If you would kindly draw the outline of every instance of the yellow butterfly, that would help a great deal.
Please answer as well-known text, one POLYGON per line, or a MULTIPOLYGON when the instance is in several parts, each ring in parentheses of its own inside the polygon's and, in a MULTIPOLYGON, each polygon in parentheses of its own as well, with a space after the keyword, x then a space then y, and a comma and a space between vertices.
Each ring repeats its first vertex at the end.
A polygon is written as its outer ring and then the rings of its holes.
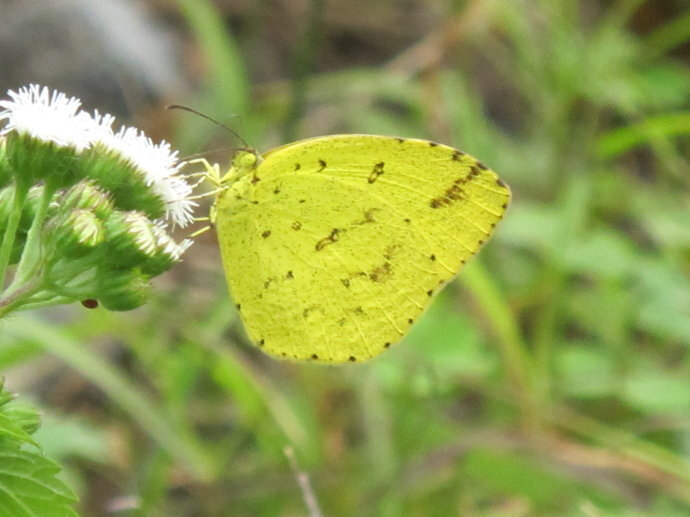
POLYGON ((425 140, 354 134, 311 138, 276 148, 262 156, 249 148, 236 153, 229 172, 221 177, 218 167, 206 166, 219 191, 210 216, 216 228, 228 284, 249 335, 262 350, 277 357, 333 363, 369 360, 401 339, 439 291, 491 235, 510 201, 510 190, 491 170, 470 156, 450 147, 425 140))

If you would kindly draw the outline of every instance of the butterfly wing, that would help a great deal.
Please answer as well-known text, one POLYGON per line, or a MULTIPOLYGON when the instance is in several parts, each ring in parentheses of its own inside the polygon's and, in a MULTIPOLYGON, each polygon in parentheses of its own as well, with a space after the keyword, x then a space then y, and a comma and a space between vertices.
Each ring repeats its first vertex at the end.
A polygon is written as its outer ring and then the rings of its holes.
POLYGON ((282 357, 330 362, 361 361, 375 356, 402 338, 431 301, 432 296, 481 248, 504 213, 511 193, 498 176, 475 159, 453 148, 427 141, 367 135, 338 135, 308 139, 281 147, 267 153, 253 175, 243 177, 218 197, 216 204, 216 225, 229 287, 250 336, 265 352, 282 357))

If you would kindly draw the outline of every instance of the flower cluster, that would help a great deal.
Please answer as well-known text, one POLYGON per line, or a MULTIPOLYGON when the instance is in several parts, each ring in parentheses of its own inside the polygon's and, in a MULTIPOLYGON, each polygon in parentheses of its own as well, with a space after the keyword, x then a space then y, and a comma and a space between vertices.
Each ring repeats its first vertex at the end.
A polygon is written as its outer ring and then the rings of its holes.
POLYGON ((115 119, 112 115, 82 112, 80 100, 36 85, 8 92, 9 99, 0 101, 0 162, 0 317, 12 310, 79 300, 98 300, 108 309, 125 310, 139 306, 147 300, 150 279, 171 267, 190 245, 190 241, 175 242, 170 233, 171 227, 186 227, 193 219, 192 188, 181 175, 178 153, 166 142, 155 143, 141 131, 131 127, 113 128, 115 119), (12 283, 6 287, 4 281, 7 265, 16 264, 12 283))

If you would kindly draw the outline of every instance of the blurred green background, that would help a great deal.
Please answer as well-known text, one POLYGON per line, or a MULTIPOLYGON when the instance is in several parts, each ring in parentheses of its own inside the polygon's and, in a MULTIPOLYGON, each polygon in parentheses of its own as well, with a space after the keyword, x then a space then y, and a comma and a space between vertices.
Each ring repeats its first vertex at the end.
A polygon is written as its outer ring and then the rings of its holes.
MULTIPOLYGON (((435 139, 468 152, 494 168, 513 189, 514 201, 491 243, 442 294, 404 342, 369 363, 333 367, 273 361, 249 344, 228 296, 213 232, 202 235, 177 268, 159 279, 155 300, 130 314, 69 307, 16 316, 1 325, 0 368, 8 387, 40 407, 45 416, 39 439, 47 453, 65 466, 64 477, 79 491, 83 515, 169 516, 308 515, 304 494, 284 449, 291 446, 298 468, 309 475, 316 500, 326 516, 690 516, 690 139, 690 3, 684 0, 216 0, 151 0, 137 4, 139 24, 123 24, 106 45, 120 50, 143 34, 171 52, 167 75, 150 82, 147 74, 165 61, 104 75, 96 68, 30 67, 32 53, 5 68, 5 88, 37 81, 83 97, 88 109, 107 107, 156 136, 170 140, 187 154, 220 149, 210 157, 224 164, 229 161, 232 136, 200 118, 162 109, 167 102, 188 104, 229 125, 260 151, 307 136, 343 132, 375 133, 435 139)), ((129 9, 129 1, 111 0, 96 4, 129 9)), ((5 1, 6 14, 31 2, 5 1)), ((61 48, 53 55, 85 63, 61 48)), ((131 50, 156 55, 155 44, 131 50)), ((81 39, 75 47, 90 50, 91 40, 81 39)), ((102 45, 108 32, 89 36, 102 45)), ((111 14, 107 26, 117 28, 118 18, 111 14)))

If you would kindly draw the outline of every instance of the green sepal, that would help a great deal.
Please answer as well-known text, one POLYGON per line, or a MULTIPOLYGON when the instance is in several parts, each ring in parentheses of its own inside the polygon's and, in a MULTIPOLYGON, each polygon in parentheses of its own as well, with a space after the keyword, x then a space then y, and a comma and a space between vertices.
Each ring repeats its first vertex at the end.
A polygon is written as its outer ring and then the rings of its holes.
POLYGON ((58 260, 49 271, 45 279, 45 286, 50 291, 61 297, 71 298, 75 301, 96 297, 98 290, 98 277, 100 273, 98 265, 101 261, 101 249, 97 250, 77 258, 66 257, 58 260))
POLYGON ((87 180, 83 180, 63 193, 60 203, 63 210, 81 209, 85 209, 94 213, 100 220, 104 221, 108 219, 114 210, 113 204, 107 193, 100 189, 92 182, 87 180))
POLYGON ((114 311, 125 311, 134 309, 143 305, 147 302, 150 297, 152 288, 148 276, 137 269, 127 269, 125 270, 101 271, 98 276, 99 281, 98 294, 97 298, 104 308, 114 311))
MULTIPOLYGON (((34 186, 28 192, 23 207, 14 242, 9 264, 16 264, 20 259, 25 243, 27 234, 31 225, 43 192, 43 186, 34 186)), ((0 190, 0 235, 5 233, 13 204, 13 198, 16 188, 15 184, 11 184, 0 190)), ((48 215, 53 215, 56 210, 56 206, 50 206, 48 210, 48 215)))
POLYGON ((54 143, 37 139, 27 134, 11 132, 6 136, 5 151, 10 172, 17 184, 27 187, 47 180, 55 189, 75 184, 79 179, 84 170, 76 166, 78 159, 78 154, 74 148, 61 146, 54 143))
MULTIPOLYGON (((104 242, 105 234, 103 223, 94 212, 86 209, 73 209, 66 214, 66 217, 60 217, 55 229, 54 238, 56 254, 73 257, 82 255, 92 250, 99 245, 104 242)), ((50 228, 54 225, 51 224, 46 227, 50 228)))
POLYGON ((146 182, 144 174, 140 171, 130 162, 117 153, 98 143, 83 152, 78 164, 83 170, 84 176, 90 178, 101 188, 109 193, 116 208, 125 211, 137 210, 145 213, 149 219, 157 219, 163 217, 165 213, 165 205, 164 200, 154 193, 146 182))
POLYGON ((157 276, 170 269, 178 260, 169 251, 171 246, 176 246, 170 236, 162 229, 157 228, 153 230, 157 240, 157 247, 154 255, 141 264, 141 270, 151 277, 157 276))
POLYGON ((0 188, 7 186, 11 180, 12 177, 11 170, 6 154, 6 138, 0 136, 0 188))
POLYGON ((104 258, 105 263, 118 269, 135 267, 140 265, 155 255, 157 248, 157 242, 154 232, 153 225, 143 213, 136 211, 123 212, 114 211, 105 223, 106 241, 107 251, 104 258))

